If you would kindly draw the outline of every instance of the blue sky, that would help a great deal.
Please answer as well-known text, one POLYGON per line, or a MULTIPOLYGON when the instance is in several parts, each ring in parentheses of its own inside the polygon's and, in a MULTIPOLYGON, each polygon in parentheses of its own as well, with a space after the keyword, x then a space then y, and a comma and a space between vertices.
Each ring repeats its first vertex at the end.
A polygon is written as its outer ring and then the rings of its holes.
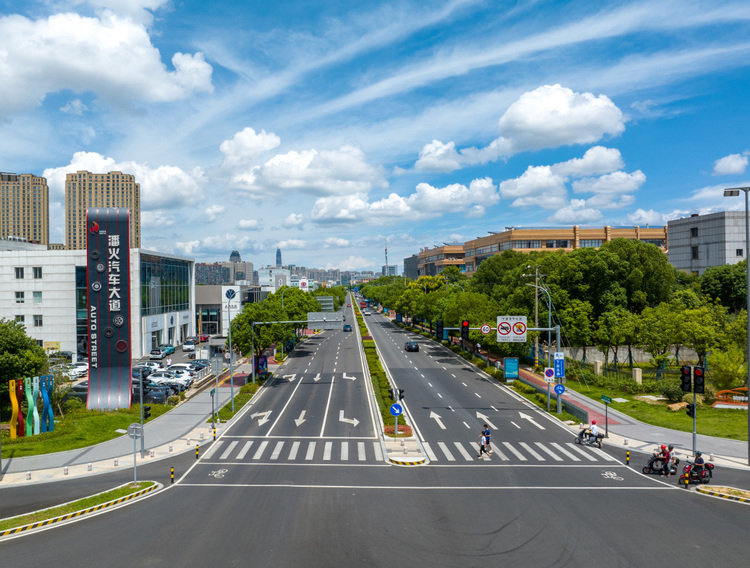
POLYGON ((722 197, 723 187, 749 184, 748 163, 750 155, 750 4, 745 0, 520 1, 480 0, 365 2, 114 0, 0 0, 0 171, 46 175, 50 185, 52 241, 63 242, 63 183, 66 172, 119 170, 134 174, 142 186, 143 246, 207 261, 226 260, 233 249, 258 266, 274 263, 277 245, 287 263, 321 268, 381 269, 386 243, 391 265, 424 247, 471 239, 508 227, 661 225, 687 214, 744 208, 743 200, 722 197))

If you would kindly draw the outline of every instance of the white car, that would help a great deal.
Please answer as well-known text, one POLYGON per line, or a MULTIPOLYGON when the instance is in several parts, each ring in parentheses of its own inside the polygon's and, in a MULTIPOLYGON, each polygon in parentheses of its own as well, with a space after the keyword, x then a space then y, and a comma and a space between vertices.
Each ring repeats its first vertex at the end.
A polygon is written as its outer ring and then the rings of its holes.
POLYGON ((182 350, 183 352, 188 351, 195 351, 195 343, 191 340, 186 340, 182 345, 182 350))
POLYGON ((148 379, 153 382, 160 385, 166 385, 178 391, 185 390, 188 386, 188 381, 184 378, 180 378, 171 372, 163 371, 159 371, 149 375, 148 379))
POLYGON ((80 361, 71 365, 73 371, 78 378, 86 377, 89 370, 89 366, 87 362, 80 361))
POLYGON ((175 369, 173 364, 173 366, 169 368, 169 372, 174 375, 177 379, 185 381, 187 387, 191 386, 195 379, 195 375, 188 370, 183 368, 179 368, 175 369))

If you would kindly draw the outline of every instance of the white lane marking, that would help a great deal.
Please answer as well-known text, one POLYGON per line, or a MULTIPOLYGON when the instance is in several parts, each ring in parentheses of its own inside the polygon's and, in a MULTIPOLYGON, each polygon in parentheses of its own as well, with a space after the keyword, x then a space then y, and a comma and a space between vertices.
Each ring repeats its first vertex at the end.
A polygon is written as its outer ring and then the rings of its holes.
POLYGON ((427 382, 428 386, 432 387, 432 385, 429 381, 428 384, 427 382))
POLYGON ((590 461, 597 461, 596 458, 573 443, 567 443, 566 445, 583 456, 590 461))
POLYGON ((236 459, 241 460, 245 457, 253 443, 253 441, 250 441, 245 443, 243 447, 238 454, 236 459))
POLYGON ((419 370, 418 367, 415 366, 414 369, 418 371, 419 370))
POLYGON ((219 441, 214 442, 214 444, 204 453, 203 458, 206 459, 210 458, 223 444, 223 440, 219 440, 219 441))
POLYGON ((423 442, 423 445, 422 443, 424 449, 427 454, 430 461, 438 461, 438 459, 428 442, 423 442))
POLYGON ((476 394, 474 395, 481 399, 482 398, 480 394, 479 396, 479 394, 475 392, 474 394, 476 394))
POLYGON ((446 367, 443 366, 442 368, 443 370, 447 370, 446 367))
POLYGON ((552 442, 550 445, 574 461, 581 461, 579 460, 581 459, 574 455, 569 452, 559 444, 557 443, 552 442))
POLYGON ((455 461, 455 458, 447 446, 444 442, 438 442, 438 445, 448 460, 449 461, 455 461))
POLYGON ((335 380, 335 375, 333 375, 331 379, 330 387, 327 401, 324 413, 323 423, 321 429, 320 437, 322 438, 324 433, 327 418, 332 396, 333 388, 335 380))
POLYGON ((467 461, 472 461, 476 458, 468 453, 460 442, 454 442, 455 447, 456 447, 459 452, 464 458, 467 461))
POLYGON ((462 382, 462 385, 466 387, 469 386, 464 382, 462 382))
POLYGON ((516 428, 521 429, 521 427, 517 424, 515 422, 511 421, 511 425, 512 423, 516 428))
POLYGON ((554 453, 545 446, 540 442, 535 442, 535 443, 540 449, 548 454, 556 461, 564 461, 561 457, 554 453))
POLYGON ((590 448, 597 454, 609 461, 618 462, 619 464, 619 460, 608 454, 602 450, 598 448, 594 447, 590 448))
POLYGON ((383 461, 382 447, 381 446, 379 442, 373 442, 373 449, 375 456, 376 461, 383 461))
POLYGON ((424 374, 420 374, 421 377, 424 378, 425 378, 424 374))
POLYGON ((502 444, 516 456, 519 460, 523 461, 527 461, 527 458, 512 446, 510 443, 506 442, 502 442, 502 444))
POLYGON ((458 378, 454 375, 456 374, 452 374, 450 375, 454 378, 458 378))
POLYGON ((491 407, 493 411, 498 412, 499 412, 495 407, 491 405, 490 407, 491 407))
POLYGON ((258 448, 252 459, 255 460, 259 460, 262 455, 265 449, 269 442, 267 440, 262 442, 261 443, 258 448))
POLYGON ((436 394, 442 399, 443 398, 441 394, 439 393, 436 394))
POLYGON ((238 444, 240 442, 236 441, 232 441, 226 449, 222 454, 219 459, 223 460, 228 458, 231 453, 238 444))
POLYGON ((348 461, 349 457, 349 449, 348 442, 342 440, 341 445, 341 460, 344 461, 348 461))
POLYGON ((332 451, 332 447, 333 443, 329 441, 327 441, 324 446, 324 451, 323 460, 326 461, 330 461, 331 459, 332 451))
POLYGON ((463 423, 466 427, 467 429, 471 429, 471 427, 464 421, 463 423))
POLYGON ((447 407, 453 412, 455 412, 455 411, 452 407, 452 406, 447 407))
POLYGON ((366 454, 365 443, 363 442, 358 442, 358 457, 359 461, 362 461, 366 460, 366 454))
POLYGON ((294 441, 292 445, 288 459, 291 460, 297 459, 296 458, 300 445, 300 441, 294 441))
POLYGON ((520 447, 521 446, 536 459, 540 461, 546 461, 546 459, 538 453, 531 447, 525 442, 519 442, 520 447))
POLYGON ((316 442, 312 441, 314 442, 309 442, 306 455, 305 460, 309 461, 313 459, 316 446, 316 442))

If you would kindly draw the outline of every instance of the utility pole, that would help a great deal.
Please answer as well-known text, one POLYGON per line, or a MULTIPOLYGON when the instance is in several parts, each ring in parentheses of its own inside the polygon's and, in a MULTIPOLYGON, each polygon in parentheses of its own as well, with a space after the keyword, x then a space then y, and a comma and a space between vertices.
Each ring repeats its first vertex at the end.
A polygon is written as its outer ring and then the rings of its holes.
MULTIPOLYGON (((535 299, 534 308, 535 308, 534 315, 534 327, 539 328, 538 317, 538 309, 539 287, 539 276, 546 276, 539 274, 539 265, 533 267, 535 272, 533 274, 524 274, 521 276, 528 277, 534 276, 535 299)), ((534 355, 534 363, 535 367, 539 365, 539 338, 537 334, 535 338, 534 355)), ((531 265, 527 265, 527 268, 532 268, 531 265)), ((551 342, 549 348, 551 349, 551 342)))

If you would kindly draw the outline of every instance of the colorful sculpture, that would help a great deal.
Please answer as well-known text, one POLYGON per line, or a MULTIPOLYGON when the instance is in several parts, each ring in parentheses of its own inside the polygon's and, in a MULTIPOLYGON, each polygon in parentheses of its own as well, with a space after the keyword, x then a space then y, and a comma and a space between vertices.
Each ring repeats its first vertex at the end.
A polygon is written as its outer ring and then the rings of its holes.
POLYGON ((49 432, 54 430, 54 421, 51 406, 51 399, 53 380, 52 374, 47 376, 42 376, 40 382, 41 391, 43 402, 43 409, 41 419, 41 433, 49 432))
POLYGON ((18 407, 18 437, 24 437, 26 432, 24 415, 20 404, 24 397, 24 384, 26 380, 22 379, 17 382, 16 387, 15 396, 17 401, 18 407))

